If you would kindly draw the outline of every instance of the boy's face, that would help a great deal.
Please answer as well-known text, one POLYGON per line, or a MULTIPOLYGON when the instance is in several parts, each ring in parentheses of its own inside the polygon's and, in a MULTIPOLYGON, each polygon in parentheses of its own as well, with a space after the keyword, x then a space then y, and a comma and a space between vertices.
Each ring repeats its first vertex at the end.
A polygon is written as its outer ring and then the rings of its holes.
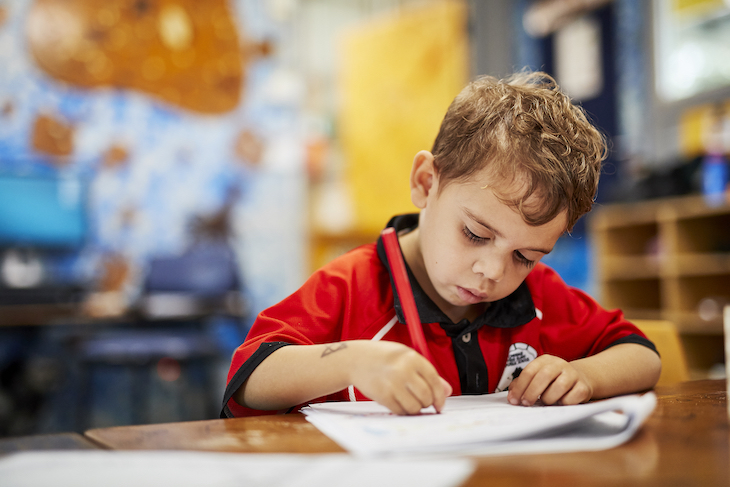
MULTIPOLYGON (((433 167, 433 157, 424 151, 417 154, 411 179, 412 199, 421 210, 418 231, 419 252, 414 253, 416 266, 422 273, 425 269, 431 289, 424 288, 448 316, 463 316, 473 305, 499 300, 514 292, 541 258, 551 251, 557 240, 566 229, 566 217, 564 212, 547 224, 536 227, 528 225, 516 210, 502 202, 489 187, 490 179, 484 170, 465 182, 452 181, 438 192, 439 182, 433 167)), ((527 203, 539 204, 538 200, 527 203)))

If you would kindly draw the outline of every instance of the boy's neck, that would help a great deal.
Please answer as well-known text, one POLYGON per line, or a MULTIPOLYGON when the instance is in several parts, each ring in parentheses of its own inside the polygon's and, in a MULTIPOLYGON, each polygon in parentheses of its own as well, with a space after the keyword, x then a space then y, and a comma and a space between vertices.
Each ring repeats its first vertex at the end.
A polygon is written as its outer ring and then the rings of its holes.
POLYGON ((436 291, 428 275, 420 248, 419 241, 419 229, 416 228, 411 231, 398 237, 404 257, 406 262, 416 278, 420 286, 426 294, 439 308, 448 317, 456 324, 465 319, 473 321, 488 309, 489 303, 479 303, 475 305, 467 306, 455 306, 444 300, 436 291))

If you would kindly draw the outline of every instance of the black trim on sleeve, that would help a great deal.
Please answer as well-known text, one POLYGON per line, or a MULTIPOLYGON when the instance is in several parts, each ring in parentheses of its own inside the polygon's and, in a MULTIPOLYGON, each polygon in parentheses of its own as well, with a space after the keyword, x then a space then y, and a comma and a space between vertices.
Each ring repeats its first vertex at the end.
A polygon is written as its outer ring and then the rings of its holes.
POLYGON ((659 352, 657 351, 656 347, 653 342, 637 334, 630 334, 615 341, 605 348, 607 349, 618 344, 628 343, 632 343, 642 345, 650 349, 656 353, 660 356, 659 352))
POLYGON ((236 372, 229 382, 225 390, 220 418, 233 418, 234 416, 227 404, 234 394, 248 378, 251 374, 261 363, 265 359, 275 351, 285 346, 293 344, 285 342, 266 342, 261 344, 257 350, 252 354, 236 372))

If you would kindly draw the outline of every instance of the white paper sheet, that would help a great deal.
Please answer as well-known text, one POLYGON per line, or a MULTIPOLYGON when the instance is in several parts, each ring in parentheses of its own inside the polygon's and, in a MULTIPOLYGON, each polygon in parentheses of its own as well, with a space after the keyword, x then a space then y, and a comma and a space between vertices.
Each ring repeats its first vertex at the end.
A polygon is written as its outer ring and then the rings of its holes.
POLYGON ((441 414, 436 414, 432 407, 415 416, 396 416, 375 402, 349 402, 313 404, 302 410, 310 422, 348 451, 361 456, 436 453, 481 454, 485 455, 607 449, 630 439, 656 406, 656 398, 653 393, 625 396, 574 406, 512 406, 507 401, 507 392, 477 396, 460 396, 448 398, 441 414))
POLYGON ((330 485, 346 485, 350 487, 402 487, 407 484, 422 487, 454 487, 462 484, 474 471, 474 463, 465 459, 451 459, 428 461, 363 460, 344 454, 314 455, 218 453, 178 451, 49 451, 16 453, 0 458, 0 484, 4 487, 167 487, 320 487, 330 485))

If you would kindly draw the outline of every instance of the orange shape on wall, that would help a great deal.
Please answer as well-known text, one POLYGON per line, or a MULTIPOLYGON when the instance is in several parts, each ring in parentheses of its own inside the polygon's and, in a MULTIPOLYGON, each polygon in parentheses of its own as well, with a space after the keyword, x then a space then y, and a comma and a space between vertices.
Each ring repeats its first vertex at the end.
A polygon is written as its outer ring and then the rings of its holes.
MULTIPOLYGON (((39 115, 35 120, 32 135, 32 147, 37 151, 55 156, 62 157, 70 155, 73 151, 73 142, 74 130, 72 126, 61 120, 55 118, 49 115, 39 115)), ((60 162, 63 160, 58 160, 55 162, 60 162)))
POLYGON ((104 153, 102 157, 102 166, 105 168, 111 169, 124 166, 129 161, 129 153, 127 149, 120 145, 111 145, 104 153))
POLYGON ((226 0, 107 0, 100 2, 89 0, 35 0, 28 17, 27 32, 30 49, 37 64, 54 79, 84 88, 107 87, 129 88, 150 94, 171 104, 201 113, 214 114, 230 111, 240 102, 244 73, 245 54, 239 43, 239 35, 226 0))
POLYGON ((240 132, 235 141, 235 145, 234 149, 236 154, 241 161, 252 166, 256 166, 261 163, 265 147, 263 142, 260 137, 248 130, 240 132))
POLYGON ((6 118, 12 116, 15 110, 14 104, 10 101, 8 100, 3 103, 0 112, 1 116, 6 118))

